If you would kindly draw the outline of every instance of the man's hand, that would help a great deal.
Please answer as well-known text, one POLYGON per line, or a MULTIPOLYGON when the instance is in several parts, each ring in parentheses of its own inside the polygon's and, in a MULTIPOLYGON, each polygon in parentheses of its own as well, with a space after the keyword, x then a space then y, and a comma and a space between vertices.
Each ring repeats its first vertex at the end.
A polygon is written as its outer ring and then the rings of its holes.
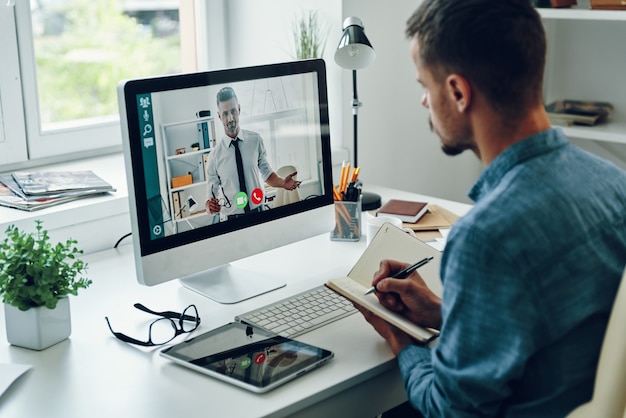
POLYGON ((212 215, 216 214, 216 213, 220 212, 221 208, 221 207, 217 198, 213 197, 207 201, 205 205, 208 212, 212 215))
POLYGON ((381 304, 391 310, 402 314, 416 324, 425 327, 440 329, 442 320, 441 315, 441 300, 429 289, 419 273, 415 272, 404 279, 396 279, 389 277, 408 266, 407 264, 391 260, 383 260, 380 264, 379 271, 375 273, 372 284, 377 288, 376 294, 381 304))
POLYGON ((287 190, 293 190, 298 187, 301 183, 301 182, 294 179, 294 178, 297 174, 297 172, 294 172, 285 177, 284 181, 284 185, 283 188, 287 190))
POLYGON ((406 345, 412 344, 412 340, 410 336, 371 312, 365 308, 355 304, 355 307, 362 313, 365 318, 374 328, 387 342, 396 356, 406 345))

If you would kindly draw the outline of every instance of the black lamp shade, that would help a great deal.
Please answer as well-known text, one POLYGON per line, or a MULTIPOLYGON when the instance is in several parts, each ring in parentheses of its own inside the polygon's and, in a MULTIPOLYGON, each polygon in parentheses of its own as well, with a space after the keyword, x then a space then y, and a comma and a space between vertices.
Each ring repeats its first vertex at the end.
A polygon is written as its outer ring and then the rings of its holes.
POLYGON ((198 204, 192 196, 189 196, 187 200, 187 205, 189 209, 190 209, 196 205, 198 204))
POLYGON ((364 27, 360 19, 356 17, 349 17, 344 21, 343 28, 343 33, 336 51, 334 57, 336 63, 343 68, 355 70, 364 68, 371 64, 374 60, 376 55, 372 46, 364 32, 364 27))

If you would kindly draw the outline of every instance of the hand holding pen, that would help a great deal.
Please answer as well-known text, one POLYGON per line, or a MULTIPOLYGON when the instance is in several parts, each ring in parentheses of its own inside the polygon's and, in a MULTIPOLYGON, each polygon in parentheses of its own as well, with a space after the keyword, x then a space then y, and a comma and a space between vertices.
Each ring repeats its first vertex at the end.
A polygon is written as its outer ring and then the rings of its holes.
MULTIPOLYGON (((393 278, 400 279, 404 279, 416 270, 430 262, 433 258, 432 255, 431 257, 427 257, 404 269, 391 276, 393 278)), ((377 291, 376 286, 373 286, 365 292, 364 295, 367 295, 377 291)))

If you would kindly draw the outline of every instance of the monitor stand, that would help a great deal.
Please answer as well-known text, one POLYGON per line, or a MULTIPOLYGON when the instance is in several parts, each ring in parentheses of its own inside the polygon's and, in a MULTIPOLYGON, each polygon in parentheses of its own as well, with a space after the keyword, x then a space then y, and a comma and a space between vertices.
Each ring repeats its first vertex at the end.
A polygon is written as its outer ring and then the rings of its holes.
POLYGON ((232 304, 284 287, 286 283, 275 278, 252 270, 248 270, 231 264, 220 266, 184 277, 179 280, 183 286, 215 301, 224 304, 232 304))

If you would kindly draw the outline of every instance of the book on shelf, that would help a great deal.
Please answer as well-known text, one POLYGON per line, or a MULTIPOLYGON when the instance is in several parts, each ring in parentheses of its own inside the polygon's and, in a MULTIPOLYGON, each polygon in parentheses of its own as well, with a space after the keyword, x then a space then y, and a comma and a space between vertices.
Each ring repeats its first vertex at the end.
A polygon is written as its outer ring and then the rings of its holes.
POLYGON ((592 126, 600 122, 604 121, 613 110, 612 104, 605 102, 574 100, 558 100, 545 106, 548 116, 553 123, 560 125, 567 124, 565 125, 576 124, 592 126))
POLYGON ((175 219, 182 219, 182 212, 184 208, 181 208, 180 197, 180 193, 176 191, 172 193, 172 198, 175 217, 175 219))
POLYGON ((411 264, 426 257, 433 257, 432 261, 419 269, 419 273, 431 290, 437 294, 441 295, 441 284, 439 274, 439 269, 441 253, 430 246, 411 236, 402 230, 386 222, 379 230, 349 273, 344 277, 333 278, 326 282, 326 286, 354 303, 363 307, 394 325, 422 343, 426 343, 440 335, 437 330, 416 325, 405 317, 384 307, 378 300, 375 294, 364 294, 371 287, 373 274, 378 270, 380 262, 384 259, 392 259, 411 264))
POLYGON ((577 5, 577 0, 550 0, 550 4, 552 8, 568 8, 577 5))
POLYGON ((590 9, 613 10, 626 10, 626 1, 622 0, 590 0, 590 9))
POLYGON ((401 200, 399 199, 391 199, 380 208, 377 213, 377 216, 390 216, 401 219, 404 222, 411 223, 415 223, 428 212, 428 204, 425 202, 401 200))
POLYGON ((113 187, 107 182, 98 176, 90 170, 84 170, 82 171, 16 171, 11 174, 13 178, 23 192, 28 195, 44 195, 54 193, 70 191, 101 192, 114 191, 113 187))
POLYGON ((533 0, 532 2, 534 7, 543 8, 566 8, 577 5, 577 0, 533 0))
POLYGON ((202 144, 202 149, 208 149, 211 147, 209 134, 208 123, 208 122, 204 121, 206 122, 201 122, 197 124, 198 134, 198 144, 202 144))

